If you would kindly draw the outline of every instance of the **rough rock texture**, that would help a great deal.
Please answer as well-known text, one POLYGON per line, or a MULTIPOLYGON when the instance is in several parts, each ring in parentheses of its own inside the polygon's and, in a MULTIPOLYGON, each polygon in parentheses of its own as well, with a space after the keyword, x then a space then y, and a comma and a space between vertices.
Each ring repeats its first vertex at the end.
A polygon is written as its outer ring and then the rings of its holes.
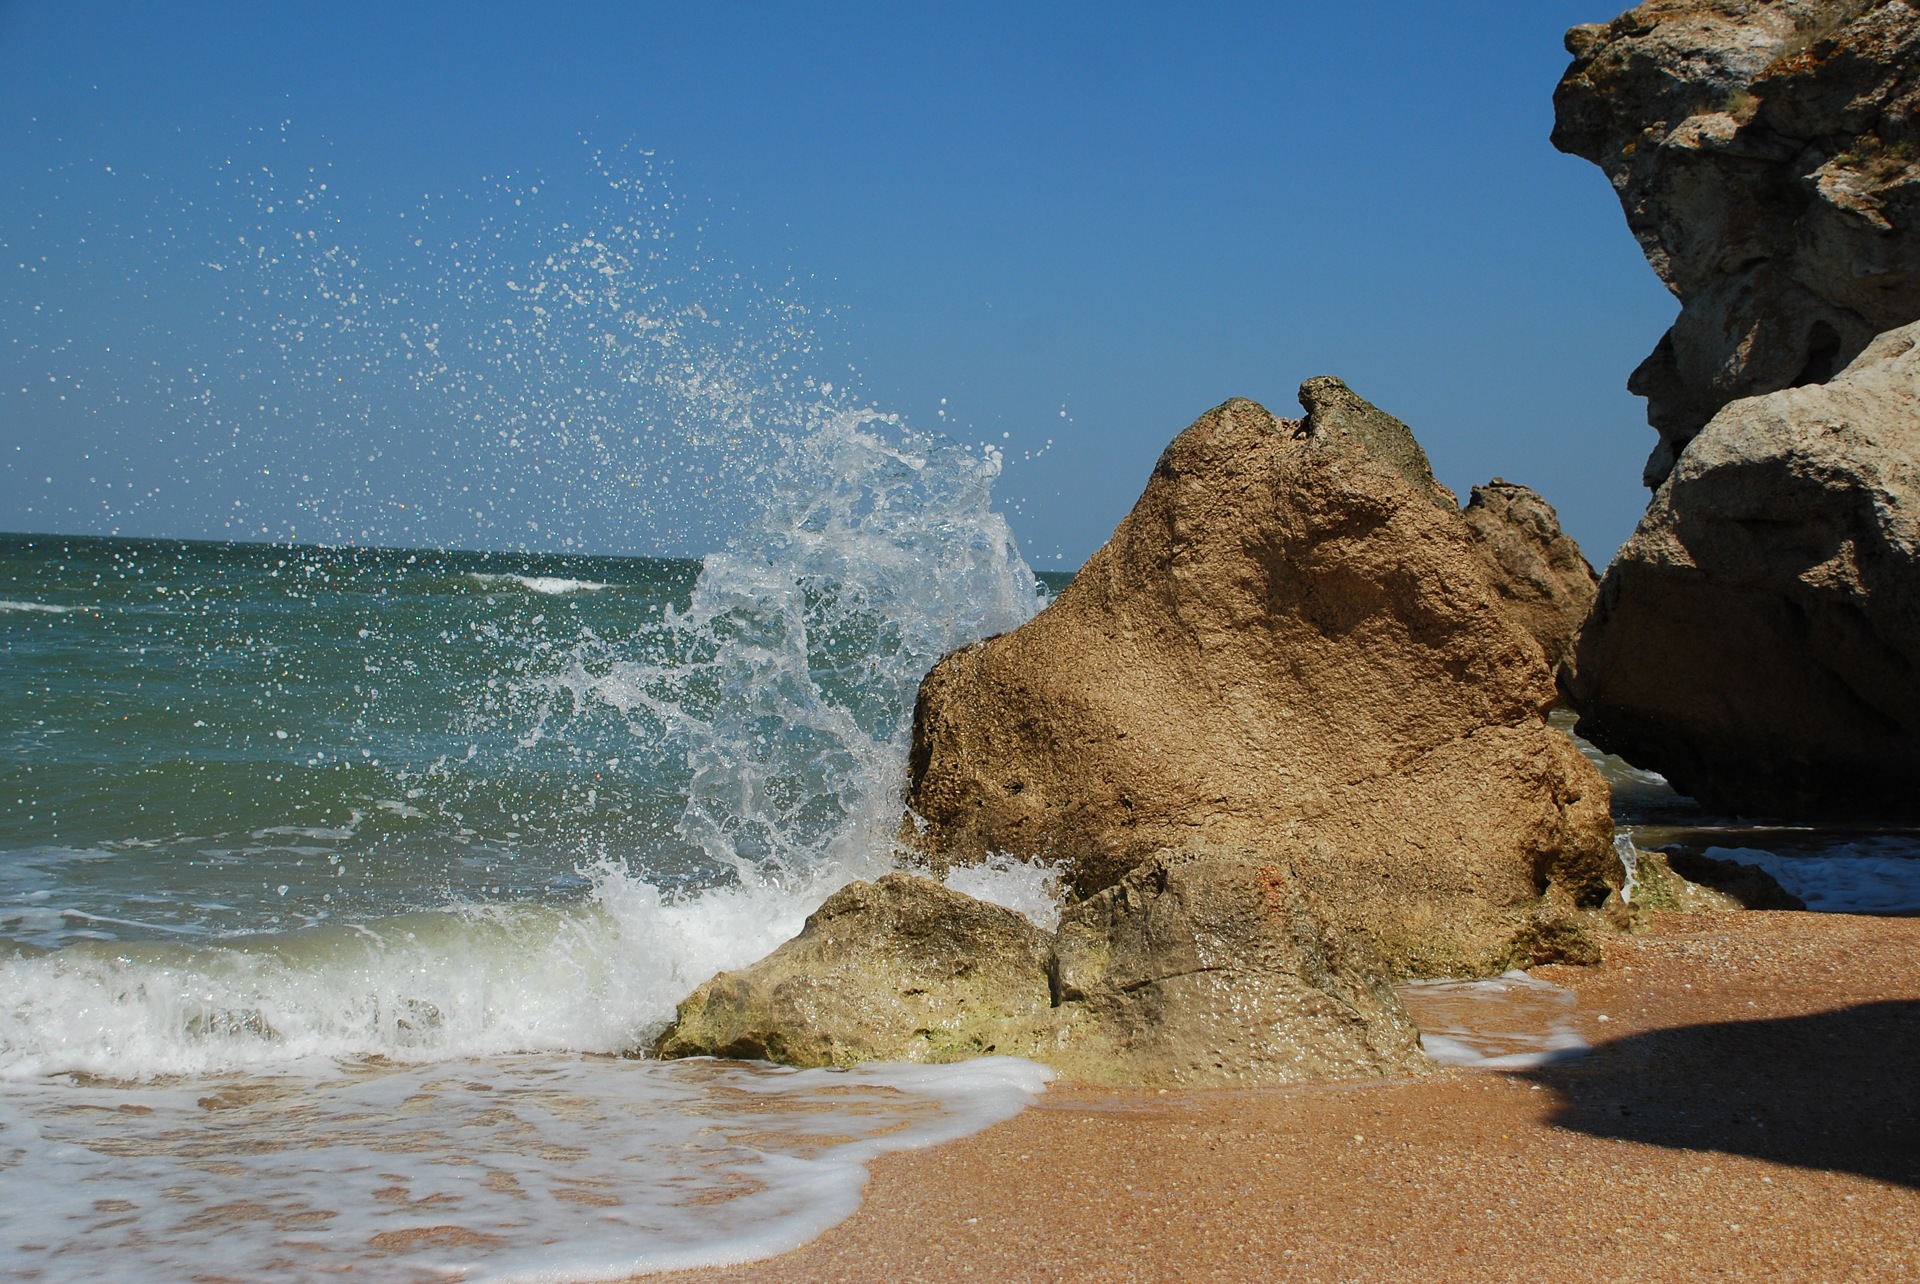
POLYGON ((1491 584, 1515 620, 1540 644, 1548 665, 1557 672, 1571 655, 1576 637, 1594 601, 1598 578, 1574 541, 1561 531, 1556 512, 1536 491, 1495 477, 1489 484, 1474 487, 1463 515, 1490 574, 1491 584))
POLYGON ((1909 0, 1651 0, 1607 24, 1574 27, 1566 39, 1575 60, 1555 93, 1555 145, 1604 169, 1652 266, 1684 306, 1677 321, 1633 375, 1628 387, 1648 398, 1648 417, 1661 439, 1646 467, 1647 485, 1658 486, 1687 442, 1730 400, 1829 379, 1880 333, 1920 318, 1920 17, 1909 0))
POLYGON ((1390 443, 1377 458, 1365 433, 1379 428, 1320 380, 1302 390, 1308 419, 1282 422, 1251 401, 1232 400, 1201 418, 1165 450, 1137 506, 1055 602, 1022 628, 948 656, 921 685, 911 750, 908 837, 938 862, 978 860, 990 851, 1067 862, 1070 885, 1083 897, 1113 886, 1153 855, 1201 845, 1251 851, 1291 871, 1333 928, 1369 941, 1395 973, 1460 974, 1592 951, 1580 933, 1580 913, 1604 903, 1623 876, 1612 849, 1607 787, 1595 768, 1541 718, 1556 692, 1539 647, 1504 609, 1461 516, 1390 443))
POLYGON ((920 878, 896 875, 842 889, 811 918, 802 934, 757 965, 711 979, 686 1001, 656 1047, 662 1056, 712 1055, 764 1058, 805 1066, 844 1065, 871 1058, 939 1062, 992 1053, 1026 1056, 1052 1064, 1073 1080, 1117 1084, 1213 1086, 1291 1083, 1421 1072, 1425 1067, 1412 1023, 1366 947, 1329 931, 1284 869, 1222 852, 1157 859, 1109 890, 1070 908, 1052 939, 1024 919, 920 878))
POLYGON ((1016 912, 976 900, 922 878, 893 874, 874 882, 855 882, 830 897, 807 921, 802 933, 750 968, 715 976, 686 999, 655 1050, 663 1057, 706 1055, 778 1061, 801 1066, 843 1066, 869 1060, 944 1062, 991 1054, 1033 1056, 1050 1032, 1049 935, 1016 912))
POLYGON ((1745 814, 1895 818, 1920 816, 1920 347, 1920 324, 1886 334, 1826 386, 1790 389, 1728 405, 1693 442, 1608 571, 1579 642, 1569 690, 1581 714, 1579 734, 1634 763, 1661 772, 1680 790, 1716 807, 1745 814))
POLYGON ((1419 1072, 1426 1068, 1415 1028, 1367 945, 1325 924, 1300 884, 1282 865, 1212 852, 1156 856, 1113 886, 1066 910, 1054 942, 1051 979, 1063 1022, 1057 1050, 1045 1057, 1074 1078, 1095 1082, 1194 1085, 1310 1082, 1419 1072))

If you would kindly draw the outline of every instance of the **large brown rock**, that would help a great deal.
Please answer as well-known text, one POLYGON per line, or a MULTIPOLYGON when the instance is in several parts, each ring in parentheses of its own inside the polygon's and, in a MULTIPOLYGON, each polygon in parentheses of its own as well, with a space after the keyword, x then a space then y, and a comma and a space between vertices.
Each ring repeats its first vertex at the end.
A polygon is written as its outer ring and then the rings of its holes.
POLYGON ((1827 380, 1878 334, 1920 318, 1920 13, 1908 0, 1651 0, 1607 24, 1576 27, 1566 37, 1574 61, 1555 93, 1555 145, 1604 169, 1653 268, 1683 304, 1679 318, 1631 378, 1629 388, 1648 398, 1648 419, 1661 435, 1644 475, 1650 487, 1663 481, 1681 450, 1721 407, 1736 399, 1827 380))
POLYGON ((1095 1082, 1208 1086, 1298 1083, 1421 1072, 1426 1067, 1415 1028, 1367 943, 1328 925, 1299 881, 1285 866, 1245 853, 1202 851, 1157 856, 1105 890, 1065 910, 1053 944, 1052 977, 1062 1031, 1055 1049, 1042 1055, 1072 1077, 1095 1082))
POLYGON ((1022 628, 948 656, 921 685, 910 754, 910 838, 938 863, 978 860, 990 852, 1065 862, 1071 887, 1084 898, 1116 885, 1153 855, 1201 846, 1261 853, 1306 888, 1330 927, 1369 943, 1394 973, 1459 974, 1587 951, 1579 916, 1606 901, 1620 881, 1603 778, 1542 716, 1556 692, 1539 646, 1505 609, 1459 512, 1430 486, 1388 429, 1315 380, 1304 389, 1305 421, 1279 421, 1252 401, 1230 400, 1185 431, 1165 450, 1137 506, 1055 602, 1022 628))
POLYGON ((845 888, 825 903, 797 937, 758 964, 713 978, 685 1001, 655 1049, 663 1056, 712 1055, 771 1059, 802 1066, 846 1065, 870 1059, 940 1063, 993 1053, 1037 1058, 1079 1081, 1133 1085, 1255 1086, 1413 1073, 1424 1069, 1416 1030, 1366 946, 1328 928, 1288 870, 1224 852, 1160 857, 1101 894, 1068 908, 1052 937, 1017 915, 919 878, 899 874, 845 888))
POLYGON ((1579 644, 1570 690, 1582 715, 1578 730, 1599 746, 1664 775, 1682 792, 1734 812, 1805 817, 1920 817, 1920 346, 1920 324, 1885 334, 1834 381, 1730 404, 1695 439, 1608 571, 1579 644))
POLYGON ((1489 574, 1489 581, 1511 616, 1540 644, 1548 666, 1557 672, 1571 655, 1577 635, 1592 606, 1599 580, 1574 541, 1561 531, 1556 512, 1536 491, 1497 477, 1484 486, 1474 486, 1463 515, 1489 574))

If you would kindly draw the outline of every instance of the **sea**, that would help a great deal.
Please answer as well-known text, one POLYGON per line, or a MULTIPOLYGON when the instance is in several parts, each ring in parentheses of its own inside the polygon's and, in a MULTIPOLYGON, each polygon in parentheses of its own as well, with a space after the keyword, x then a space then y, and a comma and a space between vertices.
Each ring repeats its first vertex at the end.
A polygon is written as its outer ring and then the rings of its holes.
MULTIPOLYGON (((1009 1059, 833 1072, 646 1057, 677 1002, 707 977, 766 955, 836 888, 910 863, 897 848, 910 713, 919 679, 943 653, 1027 620, 1065 580, 1032 574, 990 499, 997 458, 850 411, 789 448, 762 514, 725 550, 701 561, 0 535, 0 1138, 0 1275, 21 1279, 593 1279, 762 1257, 802 1243, 856 1207, 871 1155, 965 1134, 1017 1112, 1045 1088, 1045 1068, 1009 1059)), ((1052 869, 1007 861, 963 873, 957 886, 1052 923, 1058 887, 1052 869)))
MULTIPOLYGON (((828 1071, 647 1056, 678 1000, 710 975, 763 957, 846 882, 913 865, 896 844, 912 695, 940 654, 1028 619, 1069 577, 1031 573, 990 500, 994 458, 850 413, 803 443, 785 496, 725 552, 694 560, 9 535, 0 544, 0 1276, 37 1281, 144 1279, 590 1280, 767 1257, 807 1241, 857 1208, 872 1156, 960 1137, 1015 1114, 1046 1090, 1048 1070, 1016 1059, 828 1071)), ((1585 746, 1615 786, 1624 855, 1675 844, 1761 864, 1817 909, 1911 913, 1920 907, 1920 843, 1911 832, 1758 824, 1706 814, 1654 776, 1585 746)), ((1487 981, 1429 981, 1404 989, 1437 1061, 1506 1070, 1585 1051, 1571 992, 1519 973, 1487 981)), ((955 885, 1049 925, 1057 921, 1057 870, 1007 860, 955 874, 955 885)))
MULTIPOLYGON (((0 534, 0 1277, 21 1280, 592 1280, 767 1257, 803 1243, 853 1212, 875 1154, 957 1138, 1014 1115, 1046 1090, 1046 1068, 1010 1058, 827 1071, 647 1056, 680 999, 714 974, 764 957, 838 887, 913 864, 898 845, 912 704, 920 679, 944 653, 1025 622, 1070 578, 1030 570, 994 497, 1012 446, 919 430, 829 382, 816 311, 728 266, 657 174, 593 156, 593 196, 556 209, 529 179, 456 195, 359 228, 329 171, 290 163, 277 133, 243 149, 198 204, 157 189, 102 204, 34 281, 125 279, 163 301, 185 271, 225 319, 199 351, 162 353, 84 413, 129 439, 175 442, 178 456, 99 518, 110 527, 230 529, 235 543, 0 534), (697 560, 446 549, 578 546, 714 548, 697 560)), ((1701 813, 1660 779, 1588 748, 1615 786, 1624 855, 1675 843, 1762 864, 1817 910, 1920 910, 1920 842, 1911 832, 1762 825, 1701 813)), ((1571 992, 1519 975, 1406 990, 1438 1060, 1500 1070, 1583 1049, 1571 992)), ((1058 870, 993 860, 949 881, 1050 927, 1058 920, 1058 870)), ((23 359, 58 367, 69 347, 58 308, 7 296, 23 359)))

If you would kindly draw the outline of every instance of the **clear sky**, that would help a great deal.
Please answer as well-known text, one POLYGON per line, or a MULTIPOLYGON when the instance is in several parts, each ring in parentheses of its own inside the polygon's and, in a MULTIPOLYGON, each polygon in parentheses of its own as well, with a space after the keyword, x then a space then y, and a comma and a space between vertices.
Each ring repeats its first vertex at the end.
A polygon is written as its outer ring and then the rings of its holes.
POLYGON ((1497 474, 1541 489, 1595 562, 1603 565, 1645 505, 1637 477, 1653 436, 1623 381, 1676 310, 1642 259, 1602 174, 1547 143, 1566 26, 1613 17, 1616 5, 1522 0, 1467 5, 1232 3, 397 3, 173 4, 0 0, 0 529, 324 538, 681 553, 717 539, 750 465, 720 427, 672 423, 661 399, 762 377, 838 381, 841 393, 1009 453, 1000 493, 1035 566, 1075 565, 1111 533, 1171 435, 1228 395, 1250 396, 1287 415, 1301 379, 1330 372, 1414 426, 1444 482, 1459 490, 1497 474), (599 252, 653 258, 651 282, 532 323, 527 289, 577 289, 600 270, 581 257, 583 228, 599 252), (630 352, 590 310, 665 339, 630 352))

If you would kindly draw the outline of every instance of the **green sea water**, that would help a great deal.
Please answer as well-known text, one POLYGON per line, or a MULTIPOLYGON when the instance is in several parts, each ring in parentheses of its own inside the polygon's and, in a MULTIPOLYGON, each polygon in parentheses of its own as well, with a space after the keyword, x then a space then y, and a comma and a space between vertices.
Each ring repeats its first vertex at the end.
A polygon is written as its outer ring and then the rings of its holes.
MULTIPOLYGON (((584 868, 608 857, 639 860, 656 886, 699 886, 730 873, 679 832, 694 768, 673 722, 719 696, 692 674, 711 649, 662 623, 687 611, 701 563, 685 560, 356 549, 0 535, 0 798, 0 948, 48 949, 79 940, 134 940, 280 930, 464 903, 577 901, 590 885, 584 868), (615 666, 690 677, 655 685, 674 705, 597 700, 586 690, 615 666)), ((870 638, 856 625, 829 639, 819 678, 830 685, 862 667, 870 638)))
POLYGON ((469 900, 577 898, 587 883, 576 868, 609 852, 644 853, 650 874, 671 881, 716 874, 673 830, 685 803, 685 768, 657 720, 578 708, 553 679, 594 652, 673 665, 663 614, 686 609, 699 564, 691 561, 477 554, 19 536, 0 536, 0 798, 0 943, 50 949, 76 939, 133 939, 268 930, 469 900))

